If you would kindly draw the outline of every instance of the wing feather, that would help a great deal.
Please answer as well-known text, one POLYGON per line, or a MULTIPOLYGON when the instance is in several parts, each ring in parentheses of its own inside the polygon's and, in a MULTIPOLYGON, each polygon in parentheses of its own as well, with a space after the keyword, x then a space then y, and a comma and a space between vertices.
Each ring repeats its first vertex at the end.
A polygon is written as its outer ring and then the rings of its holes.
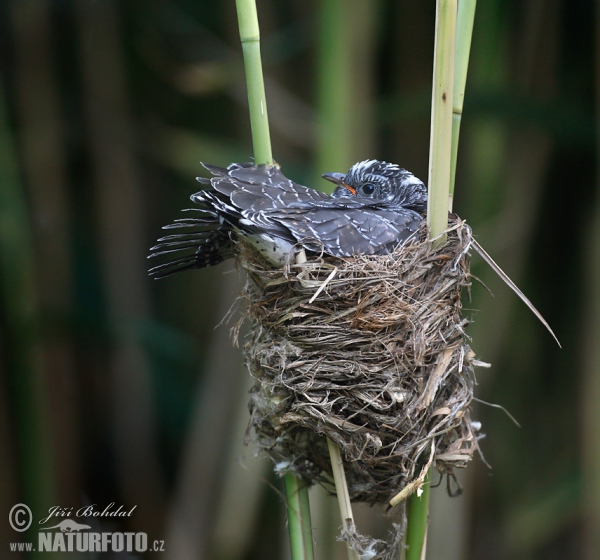
POLYGON ((209 179, 199 178, 202 183, 210 183, 211 187, 191 196, 192 201, 199 206, 193 210, 201 213, 199 217, 179 219, 164 228, 171 230, 180 228, 183 232, 161 237, 151 251, 151 256, 176 253, 181 257, 150 269, 150 275, 159 278, 183 270, 214 265, 232 256, 233 252, 231 237, 241 231, 280 238, 291 243, 302 243, 308 250, 321 251, 336 256, 350 256, 361 253, 370 254, 387 254, 417 232, 422 219, 421 214, 406 208, 389 208, 385 202, 346 197, 338 198, 298 184, 285 177, 278 167, 256 166, 249 164, 231 164, 228 168, 202 164, 214 176, 209 179))

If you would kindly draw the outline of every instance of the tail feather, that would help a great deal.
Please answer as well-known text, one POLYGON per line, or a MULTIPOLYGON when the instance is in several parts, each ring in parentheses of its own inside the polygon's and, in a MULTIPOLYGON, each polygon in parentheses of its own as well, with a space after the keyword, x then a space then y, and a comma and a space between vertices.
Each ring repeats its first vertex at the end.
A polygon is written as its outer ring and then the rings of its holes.
POLYGON ((161 229, 173 229, 189 227, 199 227, 202 225, 210 225, 214 223, 214 218, 199 219, 191 218, 180 219, 174 220, 174 223, 165 226, 161 229))
MULTIPOLYGON (((157 240, 159 244, 166 244, 172 242, 191 241, 195 240, 196 241, 201 242, 213 233, 214 229, 212 230, 200 231, 188 233, 183 233, 173 234, 162 237, 157 240)), ((153 250, 156 248, 154 247, 149 250, 153 250)))
POLYGON ((177 243, 166 243, 155 246, 151 249, 152 253, 150 254, 148 258, 152 258, 161 255, 193 249, 197 251, 199 247, 198 243, 189 243, 185 244, 177 243))
POLYGON ((175 230, 179 229, 183 233, 176 233, 164 236, 157 240, 157 244, 150 249, 151 253, 148 258, 152 258, 163 255, 180 256, 153 267, 149 271, 149 275, 157 279, 166 277, 181 271, 212 266, 232 257, 232 251, 231 228, 228 224, 222 223, 214 212, 204 212, 204 217, 180 219, 162 229, 175 230))
POLYGON ((155 279, 159 279, 164 278, 181 271, 197 268, 195 254, 190 256, 184 257, 165 263, 156 266, 149 269, 149 275, 155 279))
POLYGON ((161 237, 151 251, 149 258, 165 255, 179 257, 149 269, 149 274, 155 278, 161 278, 185 270, 215 265, 233 256, 232 236, 243 216, 239 208, 231 201, 230 196, 236 189, 240 180, 232 180, 232 172, 238 173, 253 186, 271 178, 267 168, 258 170, 252 163, 244 164, 233 164, 226 168, 203 163, 202 165, 214 176, 210 179, 201 177, 196 178, 200 183, 213 186, 191 196, 191 200, 200 207, 187 209, 191 212, 200 212, 201 216, 181 218, 162 228, 168 230, 179 230, 179 232, 161 237), (215 189, 216 184, 224 184, 222 190, 215 189))
MULTIPOLYGON (((201 165, 211 173, 215 176, 225 176, 228 174, 228 170, 229 169, 218 166, 201 162, 201 165)), ((199 180, 202 178, 196 178, 199 180)), ((199 181, 202 182, 204 181, 199 181)))

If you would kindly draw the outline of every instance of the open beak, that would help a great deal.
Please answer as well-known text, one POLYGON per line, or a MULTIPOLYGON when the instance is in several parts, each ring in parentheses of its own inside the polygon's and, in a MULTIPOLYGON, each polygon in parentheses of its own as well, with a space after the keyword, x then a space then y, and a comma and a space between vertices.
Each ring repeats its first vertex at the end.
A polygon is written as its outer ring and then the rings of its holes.
POLYGON ((345 174, 341 173, 332 172, 328 173, 321 174, 323 178, 341 187, 348 189, 353 195, 357 194, 355 189, 344 182, 345 174))

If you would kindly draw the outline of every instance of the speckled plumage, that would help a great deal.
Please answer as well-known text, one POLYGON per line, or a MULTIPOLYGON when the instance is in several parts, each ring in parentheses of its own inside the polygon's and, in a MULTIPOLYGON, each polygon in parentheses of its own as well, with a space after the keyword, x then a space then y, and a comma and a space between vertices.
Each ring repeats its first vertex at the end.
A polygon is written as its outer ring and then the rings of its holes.
POLYGON ((227 169, 204 164, 214 177, 198 181, 212 186, 190 197, 199 207, 189 211, 199 212, 200 216, 177 220, 164 229, 189 228, 189 232, 164 236, 152 250, 150 257, 166 254, 178 254, 178 258, 152 268, 149 274, 158 278, 183 270, 215 265, 233 256, 233 238, 237 235, 246 235, 275 267, 283 265, 293 247, 298 246, 310 251, 345 257, 360 253, 369 254, 387 254, 417 232, 426 207, 427 191, 423 183, 407 171, 395 165, 375 160, 368 160, 355 164, 346 175, 334 173, 324 174, 325 178, 339 185, 331 195, 300 185, 286 178, 277 167, 255 166, 251 164, 232 164, 227 169))

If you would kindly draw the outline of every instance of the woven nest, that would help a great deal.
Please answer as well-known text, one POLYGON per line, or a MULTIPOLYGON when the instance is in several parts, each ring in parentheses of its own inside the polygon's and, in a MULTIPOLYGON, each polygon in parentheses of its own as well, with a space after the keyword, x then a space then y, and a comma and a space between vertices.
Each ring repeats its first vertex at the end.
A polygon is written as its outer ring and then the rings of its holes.
POLYGON ((332 474, 326 438, 333 440, 341 449, 351 499, 372 503, 387 502, 403 490, 408 494, 418 486, 431 463, 442 473, 452 473, 454 468, 466 466, 478 446, 468 411, 473 393, 475 360, 464 331, 468 321, 461 316, 461 291, 470 286, 469 257, 472 230, 456 217, 447 233, 447 243, 435 248, 428 240, 425 225, 420 232, 420 239, 402 246, 390 255, 340 258, 318 256, 274 271, 250 247, 242 242, 237 246, 248 278, 243 293, 248 305, 244 315, 251 321, 251 341, 244 346, 247 365, 256 382, 251 392, 250 433, 257 446, 275 461, 278 473, 291 471, 332 490, 332 474))

